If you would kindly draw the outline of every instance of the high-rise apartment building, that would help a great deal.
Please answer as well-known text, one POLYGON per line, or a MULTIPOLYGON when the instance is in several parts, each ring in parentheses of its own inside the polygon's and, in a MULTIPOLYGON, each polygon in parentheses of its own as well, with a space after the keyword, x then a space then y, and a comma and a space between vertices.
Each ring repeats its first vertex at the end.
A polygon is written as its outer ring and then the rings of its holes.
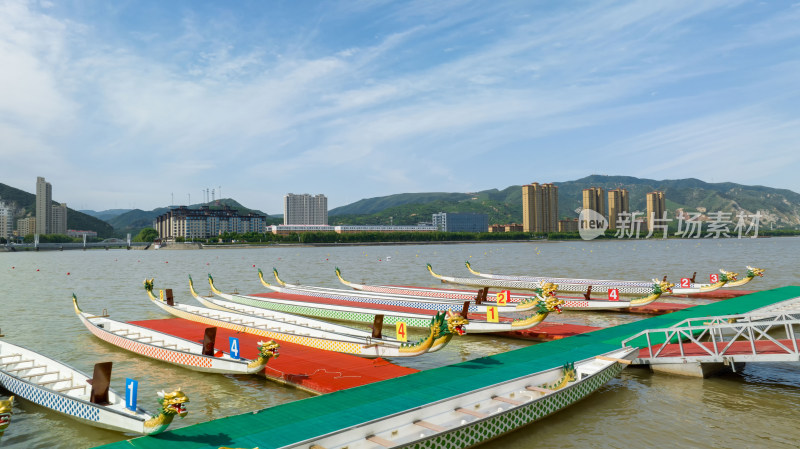
POLYGON ((605 217, 606 215, 605 198, 603 189, 599 187, 592 187, 587 189, 583 189, 583 197, 582 199, 583 209, 590 209, 605 217))
POLYGON ((647 193, 646 197, 647 213, 646 221, 647 221, 648 230, 652 230, 654 222, 650 218, 660 219, 664 218, 665 211, 666 213, 664 192, 658 191, 647 193))
POLYGON ((23 237, 28 235, 32 235, 36 233, 36 217, 26 217, 28 218, 17 219, 17 236, 23 237))
POLYGON ((608 215, 609 229, 617 229, 617 223, 620 213, 630 213, 628 190, 619 188, 608 191, 608 215))
POLYGON ((66 203, 52 205, 51 209, 51 213, 50 234, 60 234, 67 235, 67 208, 66 203))
POLYGON ((298 195, 290 193, 284 196, 284 225, 328 225, 328 218, 327 199, 323 194, 315 195, 304 194, 298 195))
POLYGON ((7 239, 11 236, 13 229, 13 212, 11 204, 8 204, 1 200, 0 201, 0 238, 7 239))
POLYGON ((558 232, 558 187, 551 183, 541 185, 535 182, 531 184, 522 186, 523 216, 523 228, 524 232, 558 232))
POLYGON ((52 187, 50 183, 46 182, 44 177, 37 177, 36 190, 36 232, 39 234, 51 234, 52 217, 52 187))

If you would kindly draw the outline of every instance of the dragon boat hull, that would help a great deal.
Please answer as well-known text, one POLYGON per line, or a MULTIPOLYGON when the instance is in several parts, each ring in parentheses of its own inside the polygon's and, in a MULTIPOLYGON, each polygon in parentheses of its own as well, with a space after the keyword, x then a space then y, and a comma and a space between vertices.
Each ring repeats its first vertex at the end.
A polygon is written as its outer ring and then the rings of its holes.
POLYGON ((311 447, 347 447, 351 449, 362 449, 379 447, 460 448, 472 447, 505 434, 560 410, 588 396, 620 373, 638 353, 637 349, 625 348, 574 363, 574 380, 560 383, 550 390, 540 386, 560 381, 567 368, 554 368, 483 388, 466 392, 432 403, 285 446, 281 449, 295 449, 311 447))
POLYGON ((523 290, 530 290, 532 286, 538 286, 547 282, 558 284, 558 292, 584 292, 591 286, 593 290, 603 291, 609 288, 616 288, 621 295, 648 294, 653 283, 646 281, 610 280, 572 278, 501 275, 483 273, 473 270, 469 262, 464 262, 471 274, 479 277, 479 279, 442 276, 438 275, 428 266, 429 273, 442 281, 464 285, 499 287, 523 290))
MULTIPOLYGON (((418 287, 399 287, 393 286, 360 284, 347 281, 342 277, 340 272, 337 268, 336 274, 341 283, 356 290, 368 292, 409 294, 421 296, 463 301, 475 299, 475 294, 465 291, 418 287)), ((657 297, 650 301, 633 304, 628 300, 621 299, 616 301, 597 299, 583 299, 558 296, 565 301, 561 308, 566 311, 617 311, 622 308, 640 307, 654 301, 657 297)), ((511 304, 530 299, 530 295, 522 295, 512 293, 508 299, 511 304)))
POLYGON ((0 340, 0 386, 18 397, 93 426, 126 433, 147 434, 145 422, 153 417, 139 407, 135 412, 125 408, 125 398, 108 388, 108 405, 102 405, 90 402, 91 385, 89 376, 74 368, 37 352, 0 340))
MULTIPOLYGON (((301 315, 345 321, 367 323, 373 323, 375 315, 384 315, 383 322, 387 326, 403 321, 409 327, 422 328, 430 326, 430 315, 404 313, 393 311, 391 307, 381 308, 380 304, 373 307, 360 307, 356 303, 345 305, 316 302, 302 298, 310 295, 299 293, 294 294, 295 299, 281 299, 229 294, 224 293, 215 288, 212 283, 211 288, 212 292, 224 299, 237 304, 270 310, 280 310, 301 315)), ((535 311, 520 314, 518 319, 493 322, 471 318, 467 327, 467 334, 488 333, 498 333, 523 330, 532 328, 544 320, 547 314, 535 311)), ((459 303, 454 303, 452 308, 458 308, 459 303)), ((436 313, 432 310, 427 313, 436 313)))
POLYGON ((78 306, 76 298, 73 297, 75 311, 81 321, 92 334, 104 341, 120 348, 133 352, 142 356, 201 372, 225 374, 255 374, 263 371, 268 359, 252 361, 245 359, 234 359, 228 353, 213 350, 214 355, 203 355, 204 345, 150 329, 110 319, 106 317, 94 316, 82 311, 78 306))
POLYGON ((487 313, 489 307, 495 307, 500 317, 507 313, 525 312, 536 308, 536 302, 532 299, 537 295, 530 295, 526 298, 520 298, 517 302, 501 304, 491 300, 483 301, 479 304, 475 302, 475 296, 467 297, 459 301, 446 297, 437 297, 425 295, 417 295, 412 293, 378 292, 363 293, 340 289, 291 284, 282 281, 277 274, 277 270, 273 269, 274 275, 279 285, 276 286, 265 282, 261 273, 259 275, 263 285, 276 292, 290 294, 296 294, 358 302, 365 302, 440 311, 446 311, 456 307, 461 308, 464 301, 471 301, 466 312, 471 313, 487 313))
POLYGON ((289 342, 318 349, 344 353, 369 358, 413 357, 423 354, 428 350, 432 341, 425 345, 401 342, 379 338, 368 338, 331 332, 315 327, 304 326, 286 321, 276 321, 253 315, 249 315, 221 310, 175 303, 171 305, 163 300, 163 289, 158 299, 148 290, 147 292, 151 301, 164 311, 174 316, 193 321, 277 340, 289 342))

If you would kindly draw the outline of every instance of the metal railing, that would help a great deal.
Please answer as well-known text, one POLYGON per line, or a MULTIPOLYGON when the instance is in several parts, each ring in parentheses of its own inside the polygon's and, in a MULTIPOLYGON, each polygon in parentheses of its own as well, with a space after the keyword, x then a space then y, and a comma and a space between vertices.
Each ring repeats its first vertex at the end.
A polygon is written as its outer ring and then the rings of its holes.
POLYGON ((800 352, 798 348, 798 337, 800 337, 800 312, 785 313, 728 315, 724 316, 692 318, 685 320, 669 328, 646 330, 622 341, 623 347, 627 347, 630 342, 642 338, 646 339, 646 345, 638 340, 636 346, 647 347, 647 357, 641 354, 636 363, 684 363, 689 361, 710 362, 747 361, 751 362, 788 361, 800 361, 800 352), (742 344, 734 345, 742 341, 749 342, 749 351, 744 352, 742 344), (760 341, 769 342, 767 350, 763 345, 757 345, 760 341), (674 349, 677 344, 680 356, 676 355, 674 349))

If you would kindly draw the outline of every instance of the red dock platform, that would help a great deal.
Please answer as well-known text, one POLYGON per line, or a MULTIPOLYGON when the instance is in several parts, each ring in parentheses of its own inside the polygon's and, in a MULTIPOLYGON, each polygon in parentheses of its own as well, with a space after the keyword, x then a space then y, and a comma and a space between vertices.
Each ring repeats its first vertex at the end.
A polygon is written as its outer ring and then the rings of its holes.
MULTIPOLYGON (((369 359, 350 355, 317 349, 282 341, 280 341, 279 357, 270 359, 263 374, 269 379, 314 393, 323 394, 415 373, 416 369, 398 366, 384 359, 369 359)), ((133 321, 131 323, 190 340, 202 343, 205 329, 207 325, 178 318, 153 320, 133 321)), ((229 352, 229 336, 237 337, 240 342, 240 351, 243 358, 253 359, 257 357, 257 343, 265 338, 244 333, 240 333, 218 327, 215 347, 224 351, 229 352)))

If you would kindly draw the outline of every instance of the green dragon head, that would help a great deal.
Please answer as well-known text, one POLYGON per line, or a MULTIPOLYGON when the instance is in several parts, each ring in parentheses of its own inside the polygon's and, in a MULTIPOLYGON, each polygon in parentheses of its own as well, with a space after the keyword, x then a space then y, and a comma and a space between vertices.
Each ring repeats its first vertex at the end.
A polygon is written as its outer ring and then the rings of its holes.
POLYGON ((7 400, 0 400, 0 436, 2 436, 9 425, 12 413, 12 409, 14 397, 12 396, 7 400))
POLYGON ((182 392, 180 387, 171 393, 167 393, 164 391, 158 392, 159 397, 158 401, 161 405, 160 412, 169 417, 173 417, 177 415, 182 418, 185 417, 188 413, 185 406, 189 401, 188 397, 182 392))
POLYGON ((747 272, 746 276, 749 277, 753 277, 757 276, 762 277, 764 276, 764 269, 757 268, 755 267, 747 266, 747 272))
POLYGON ((146 291, 152 292, 154 287, 154 278, 150 278, 152 279, 145 279, 144 282, 144 287, 146 291))

